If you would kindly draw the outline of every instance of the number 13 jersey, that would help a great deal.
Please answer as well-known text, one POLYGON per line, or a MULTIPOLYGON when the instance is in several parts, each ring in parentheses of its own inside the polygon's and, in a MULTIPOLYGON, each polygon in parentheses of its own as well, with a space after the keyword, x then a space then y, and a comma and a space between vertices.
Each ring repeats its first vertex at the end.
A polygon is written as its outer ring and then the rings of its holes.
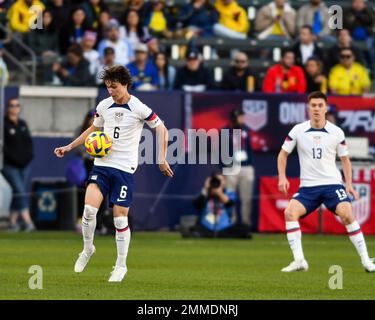
POLYGON ((110 154, 103 158, 96 158, 94 162, 94 166, 103 166, 115 168, 130 173, 134 173, 138 165, 138 150, 144 123, 146 122, 150 128, 154 128, 161 124, 160 118, 147 106, 132 94, 127 104, 119 104, 115 103, 112 97, 107 98, 103 100, 98 104, 93 124, 96 127, 103 127, 103 131, 110 136, 112 143, 112 150, 110 154))
POLYGON ((311 127, 310 120, 302 123, 295 125, 286 138, 282 147, 283 150, 290 154, 297 144, 297 150, 299 158, 300 168, 300 187, 306 187, 337 184, 342 184, 342 176, 336 165, 336 154, 340 157, 348 156, 348 149, 345 140, 344 132, 337 126, 327 121, 323 129, 315 129, 311 127))

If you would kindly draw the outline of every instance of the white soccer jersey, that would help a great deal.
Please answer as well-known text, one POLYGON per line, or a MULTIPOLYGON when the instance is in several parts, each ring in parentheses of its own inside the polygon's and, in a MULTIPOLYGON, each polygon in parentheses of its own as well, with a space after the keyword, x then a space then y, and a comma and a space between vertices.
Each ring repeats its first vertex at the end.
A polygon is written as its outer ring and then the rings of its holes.
POLYGON ((286 152, 291 153, 297 144, 300 167, 300 186, 304 187, 337 184, 342 184, 342 176, 336 165, 336 154, 340 157, 348 156, 348 150, 346 145, 344 132, 337 126, 327 121, 324 129, 315 129, 311 127, 310 120, 302 123, 295 125, 286 138, 282 147, 286 152))
POLYGON ((95 127, 103 127, 103 131, 110 136, 112 143, 112 150, 110 154, 103 158, 96 158, 93 165, 111 167, 130 173, 134 173, 138 165, 138 148, 144 123, 146 122, 150 128, 154 128, 161 124, 161 119, 148 107, 132 94, 128 104, 116 104, 111 96, 101 101, 97 106, 95 118, 93 123, 95 127))

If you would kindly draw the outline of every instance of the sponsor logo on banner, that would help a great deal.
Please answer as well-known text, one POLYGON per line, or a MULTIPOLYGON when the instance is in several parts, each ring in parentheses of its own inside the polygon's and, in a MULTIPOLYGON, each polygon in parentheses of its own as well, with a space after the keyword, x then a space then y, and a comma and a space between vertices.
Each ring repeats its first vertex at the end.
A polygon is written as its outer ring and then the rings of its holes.
POLYGON ((264 127, 267 123, 268 113, 268 105, 267 101, 263 100, 245 100, 242 102, 242 106, 244 113, 244 117, 245 123, 252 131, 257 131, 264 127))
POLYGON ((366 132, 375 132, 375 113, 369 110, 362 110, 358 111, 339 111, 338 116, 344 120, 340 127, 346 129, 350 132, 354 132, 358 130, 363 130, 366 132))
MULTIPOLYGON (((356 183, 353 185, 355 189, 359 194, 359 200, 355 200, 352 202, 353 212, 354 215, 359 224, 361 225, 367 222, 367 221, 370 217, 371 211, 371 187, 369 184, 361 183, 356 183)), ((342 221, 341 220, 337 215, 336 218, 340 223, 342 221)))

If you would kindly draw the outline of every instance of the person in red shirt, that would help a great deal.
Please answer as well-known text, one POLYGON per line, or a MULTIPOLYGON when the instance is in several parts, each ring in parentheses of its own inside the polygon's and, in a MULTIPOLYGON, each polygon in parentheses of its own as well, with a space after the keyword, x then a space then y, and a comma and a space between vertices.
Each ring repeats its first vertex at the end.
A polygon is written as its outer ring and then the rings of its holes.
POLYGON ((282 58, 279 64, 277 64, 269 68, 263 82, 263 92, 268 93, 306 93, 306 81, 304 73, 302 68, 295 65, 295 55, 292 49, 285 49, 282 54, 282 58))

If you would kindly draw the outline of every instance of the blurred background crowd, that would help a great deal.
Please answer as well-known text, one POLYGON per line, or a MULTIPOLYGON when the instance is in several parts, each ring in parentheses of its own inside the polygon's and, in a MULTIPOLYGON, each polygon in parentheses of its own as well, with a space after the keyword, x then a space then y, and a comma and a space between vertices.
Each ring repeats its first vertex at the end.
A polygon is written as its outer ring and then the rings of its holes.
POLYGON ((0 2, 1 20, 0 67, 3 84, 22 83, 70 86, 103 86, 97 76, 107 66, 117 64, 126 65, 134 77, 134 90, 180 90, 193 91, 216 90, 304 93, 319 90, 341 95, 362 94, 371 91, 374 76, 375 52, 374 40, 375 28, 375 5, 373 1, 357 0, 329 1, 313 0, 215 0, 106 0, 69 1, 65 0, 4 0, 0 2), (333 4, 340 4, 343 14, 333 8, 333 4))

